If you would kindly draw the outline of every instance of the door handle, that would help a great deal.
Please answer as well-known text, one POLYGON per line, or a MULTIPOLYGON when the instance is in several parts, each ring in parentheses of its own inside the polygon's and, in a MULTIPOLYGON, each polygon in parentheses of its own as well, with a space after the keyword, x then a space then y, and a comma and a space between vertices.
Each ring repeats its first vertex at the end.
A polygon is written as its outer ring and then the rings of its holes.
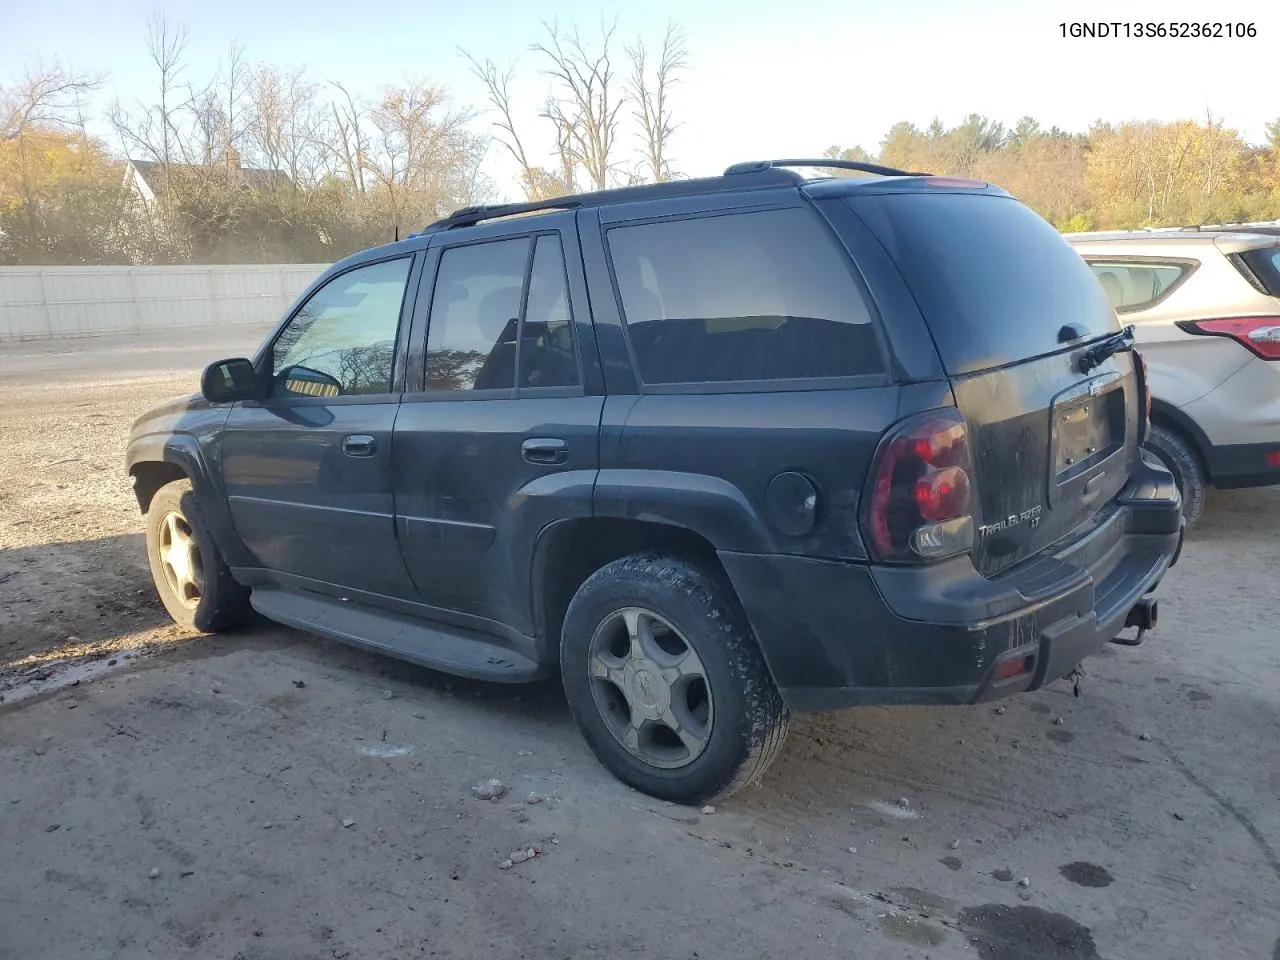
POLYGON ((566 441, 555 438, 533 438, 524 441, 521 446, 521 453, 524 460, 530 464, 545 465, 563 464, 568 461, 569 451, 566 441))
POLYGON ((366 435, 349 435, 342 440, 342 449, 345 454, 352 457, 368 457, 373 456, 376 450, 376 441, 374 437, 366 435))

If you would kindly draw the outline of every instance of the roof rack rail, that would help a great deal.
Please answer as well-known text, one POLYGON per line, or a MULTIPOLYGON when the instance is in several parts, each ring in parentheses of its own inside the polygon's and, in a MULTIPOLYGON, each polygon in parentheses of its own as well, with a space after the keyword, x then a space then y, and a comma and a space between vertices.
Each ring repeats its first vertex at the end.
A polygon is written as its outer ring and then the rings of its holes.
POLYGON ((862 162, 827 158, 810 158, 806 159, 789 159, 765 161, 751 161, 733 164, 724 171, 725 176, 748 173, 778 167, 810 167, 851 170, 881 176, 932 176, 932 174, 906 171, 881 165, 862 162))
POLYGON ((452 212, 447 216, 428 225, 421 233, 474 225, 486 220, 537 212, 546 210, 573 209, 583 205, 579 199, 572 197, 565 197, 551 200, 519 203, 468 206, 452 212))
POLYGON ((417 236, 456 228, 473 226, 488 220, 543 211, 577 209, 633 202, 735 191, 796 186, 804 181, 797 172, 764 164, 740 171, 743 176, 734 178, 714 177, 675 180, 659 183, 613 188, 540 201, 464 207, 428 225, 417 236))

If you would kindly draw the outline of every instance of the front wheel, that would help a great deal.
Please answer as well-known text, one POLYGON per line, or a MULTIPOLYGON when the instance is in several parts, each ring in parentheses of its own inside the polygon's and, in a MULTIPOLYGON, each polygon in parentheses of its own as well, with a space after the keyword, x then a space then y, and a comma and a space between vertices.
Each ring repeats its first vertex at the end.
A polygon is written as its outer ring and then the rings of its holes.
POLYGON ((169 614, 180 626, 208 633, 229 630, 241 624, 250 613, 249 590, 235 581, 212 539, 189 480, 170 482, 157 491, 148 507, 146 536, 149 565, 156 588, 169 614))
POLYGON ((571 710, 586 741, 602 764, 624 783, 660 799, 696 804, 729 796, 758 779, 780 751, 790 718, 730 587, 719 578, 684 560, 650 553, 624 558, 603 566, 582 584, 566 612, 561 649, 562 676, 571 710))

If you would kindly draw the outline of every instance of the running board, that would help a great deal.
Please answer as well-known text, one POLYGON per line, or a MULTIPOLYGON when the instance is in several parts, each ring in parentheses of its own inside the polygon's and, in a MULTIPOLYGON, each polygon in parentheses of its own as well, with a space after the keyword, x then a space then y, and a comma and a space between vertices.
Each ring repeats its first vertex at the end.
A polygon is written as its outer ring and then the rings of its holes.
POLYGON ((258 587, 251 592, 251 603, 254 609, 268 619, 353 646, 461 677, 503 683, 520 683, 538 680, 550 675, 552 670, 502 645, 498 638, 448 625, 433 623, 356 603, 316 594, 270 587, 258 587))

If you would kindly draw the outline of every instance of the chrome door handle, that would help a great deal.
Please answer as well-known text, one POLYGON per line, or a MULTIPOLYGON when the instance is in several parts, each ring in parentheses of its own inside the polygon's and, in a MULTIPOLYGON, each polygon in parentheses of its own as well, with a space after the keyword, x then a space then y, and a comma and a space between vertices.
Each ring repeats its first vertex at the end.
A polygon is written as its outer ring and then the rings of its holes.
POLYGON ((342 440, 342 449, 345 454, 352 457, 372 457, 376 451, 376 441, 374 437, 366 435, 349 435, 342 440))

